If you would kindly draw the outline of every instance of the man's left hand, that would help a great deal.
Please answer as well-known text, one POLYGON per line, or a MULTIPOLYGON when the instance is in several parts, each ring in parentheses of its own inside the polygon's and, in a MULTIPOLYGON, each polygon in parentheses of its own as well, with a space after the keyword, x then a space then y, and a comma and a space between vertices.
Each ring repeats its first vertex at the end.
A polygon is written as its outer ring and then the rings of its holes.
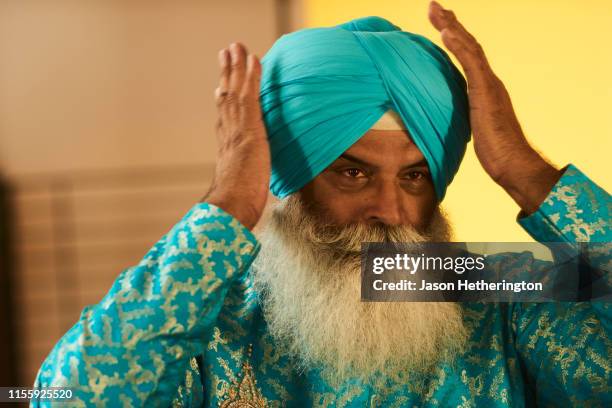
POLYGON ((470 119, 473 135, 475 152, 484 169, 498 184, 504 188, 527 214, 535 212, 560 177, 561 173, 532 148, 526 139, 513 109, 509 95, 503 84, 492 70, 481 46, 457 19, 452 11, 444 9, 438 2, 432 1, 429 8, 429 18, 434 27, 440 32, 443 43, 457 59, 461 65, 467 78, 470 119))

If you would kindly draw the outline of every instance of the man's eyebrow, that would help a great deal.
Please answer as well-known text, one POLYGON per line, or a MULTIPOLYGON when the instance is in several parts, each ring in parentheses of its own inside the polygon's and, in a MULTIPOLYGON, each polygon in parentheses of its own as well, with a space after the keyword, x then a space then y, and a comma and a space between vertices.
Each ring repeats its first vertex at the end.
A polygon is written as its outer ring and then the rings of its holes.
MULTIPOLYGON (((374 164, 368 162, 364 160, 347 153, 343 153, 339 158, 351 161, 362 165, 373 168, 377 168, 378 166, 374 164)), ((409 168, 418 167, 428 167, 428 164, 425 158, 424 158, 416 162, 404 165, 401 169, 404 170, 409 168)))
POLYGON ((377 167, 375 165, 351 155, 346 153, 343 153, 339 158, 355 162, 368 167, 377 167))

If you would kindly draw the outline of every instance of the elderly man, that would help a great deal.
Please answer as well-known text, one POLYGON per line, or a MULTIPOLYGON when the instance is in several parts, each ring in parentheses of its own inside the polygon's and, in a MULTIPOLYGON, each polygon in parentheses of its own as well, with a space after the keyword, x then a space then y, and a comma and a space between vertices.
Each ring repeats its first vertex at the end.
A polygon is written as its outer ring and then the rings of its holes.
POLYGON ((360 302, 360 243, 450 241, 452 232, 439 204, 458 167, 472 129, 476 153, 484 169, 521 207, 519 222, 537 241, 610 242, 610 196, 571 165, 559 170, 548 163, 526 142, 502 82, 493 73, 480 46, 451 13, 432 1, 429 17, 448 49, 457 57, 467 77, 467 84, 443 51, 422 37, 402 32, 386 20, 374 17, 356 20, 337 27, 303 30, 280 38, 261 64, 238 43, 220 52, 221 79, 216 94, 220 116, 218 131, 220 148, 214 182, 205 197, 138 264, 122 273, 101 303, 84 310, 78 323, 58 343, 41 368, 35 386, 71 386, 79 405, 264 407, 271 406, 611 406, 610 309, 606 303, 476 303, 360 302), (270 187, 280 199, 257 238, 250 232, 261 219, 270 187))

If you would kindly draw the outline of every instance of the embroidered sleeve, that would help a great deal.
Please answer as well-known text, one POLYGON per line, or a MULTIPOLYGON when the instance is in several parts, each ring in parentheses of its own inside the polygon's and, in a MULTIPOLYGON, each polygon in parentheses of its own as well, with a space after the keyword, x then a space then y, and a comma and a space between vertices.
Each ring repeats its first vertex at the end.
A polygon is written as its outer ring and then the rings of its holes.
POLYGON ((610 217, 612 210, 612 201, 609 194, 591 180, 573 165, 569 165, 561 178, 535 213, 518 219, 519 224, 537 241, 543 242, 612 242, 612 231, 610 227, 610 217))
MULTIPOLYGON (((516 345, 525 367, 531 390, 540 406, 612 406, 612 367, 610 359, 612 352, 612 310, 610 303, 598 301, 585 302, 521 303, 515 305, 512 319, 516 345)), ((536 212, 517 221, 539 242, 564 242, 577 248, 581 243, 589 243, 589 251, 585 267, 609 270, 612 235, 610 224, 610 211, 612 204, 609 194, 590 180, 574 166, 570 165, 536 212)), ((601 284, 609 283, 609 276, 601 280, 601 284)))
POLYGON ((234 218, 216 206, 200 203, 193 207, 180 222, 149 251, 139 264, 122 272, 106 296, 96 305, 84 309, 79 320, 56 345, 40 368, 35 384, 39 387, 71 387, 76 397, 74 405, 97 406, 170 406, 193 361, 193 357, 200 353, 201 339, 214 324, 229 287, 234 280, 247 270, 260 248, 254 236, 234 218))

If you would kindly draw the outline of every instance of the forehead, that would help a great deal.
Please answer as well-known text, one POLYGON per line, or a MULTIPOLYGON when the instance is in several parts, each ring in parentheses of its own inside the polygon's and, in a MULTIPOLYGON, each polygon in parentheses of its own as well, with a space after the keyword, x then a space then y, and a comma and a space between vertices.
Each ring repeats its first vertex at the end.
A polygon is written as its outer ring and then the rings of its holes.
POLYGON ((344 152, 361 158, 380 161, 412 161, 417 162, 423 160, 424 156, 413 142, 408 132, 401 130, 370 130, 348 149, 344 152))

